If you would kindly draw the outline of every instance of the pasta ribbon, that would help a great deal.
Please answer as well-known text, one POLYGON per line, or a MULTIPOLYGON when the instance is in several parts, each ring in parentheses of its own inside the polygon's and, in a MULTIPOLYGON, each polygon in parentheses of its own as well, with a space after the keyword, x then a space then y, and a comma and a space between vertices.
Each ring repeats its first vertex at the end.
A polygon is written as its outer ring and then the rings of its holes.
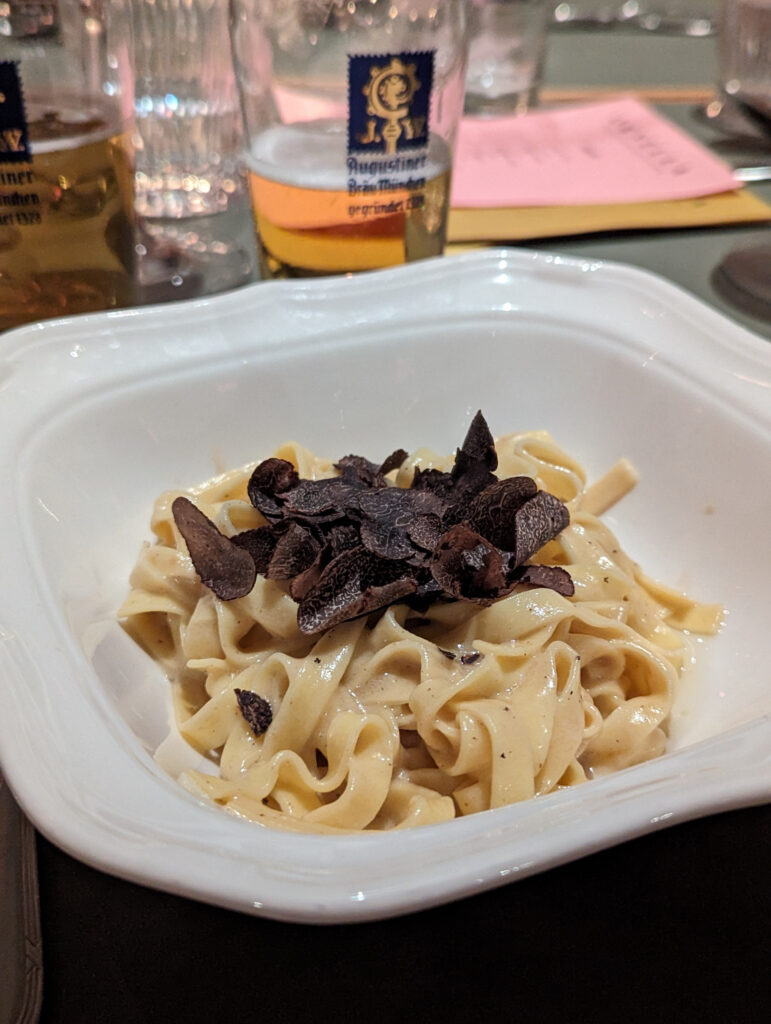
MULTIPOLYGON (((187 789, 241 817, 273 827, 321 833, 399 829, 440 822, 543 795, 656 757, 666 749, 668 719, 680 676, 692 660, 691 633, 716 633, 723 613, 719 605, 703 605, 645 575, 598 517, 635 485, 636 471, 625 459, 588 488, 584 468, 542 431, 509 435, 497 441, 498 476, 528 475, 568 506, 571 524, 537 553, 533 562, 567 569, 576 588, 573 597, 525 584, 489 606, 439 600, 418 612, 404 602, 309 637, 297 628, 297 606, 283 585, 260 576, 247 596, 222 602, 199 581, 170 509, 182 492, 228 537, 266 522, 248 500, 247 485, 253 466, 229 471, 187 492, 169 491, 158 497, 150 520, 155 543, 144 545, 131 576, 131 590, 119 613, 128 632, 160 663, 172 683, 178 732, 209 762, 210 771, 187 771, 180 780, 187 789), (240 711, 235 691, 248 690, 266 700, 272 714, 266 729, 257 736, 240 711)), ((304 479, 335 476, 334 466, 296 443, 287 443, 275 455, 292 463, 304 479)), ((398 486, 408 486, 416 468, 450 470, 453 460, 419 448, 389 478, 398 486)))

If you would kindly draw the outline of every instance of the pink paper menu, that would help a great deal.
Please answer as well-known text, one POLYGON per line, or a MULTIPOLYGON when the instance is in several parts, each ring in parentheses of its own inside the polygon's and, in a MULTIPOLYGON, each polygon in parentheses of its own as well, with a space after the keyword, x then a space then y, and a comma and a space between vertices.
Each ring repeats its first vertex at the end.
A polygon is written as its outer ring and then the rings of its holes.
POLYGON ((636 203, 693 198, 728 191, 739 187, 729 166, 711 154, 704 146, 634 97, 583 105, 573 105, 520 116, 464 119, 460 128, 453 171, 452 207, 500 207, 636 203))

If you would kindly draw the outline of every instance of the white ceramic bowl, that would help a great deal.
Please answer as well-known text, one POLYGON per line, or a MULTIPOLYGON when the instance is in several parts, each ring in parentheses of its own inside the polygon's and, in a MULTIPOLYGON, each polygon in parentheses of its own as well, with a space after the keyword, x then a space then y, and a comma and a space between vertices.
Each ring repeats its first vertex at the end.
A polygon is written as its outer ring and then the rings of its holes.
POLYGON ((0 595, 0 753, 2 769, 32 822, 72 855, 123 877, 233 908, 287 920, 325 922, 381 918, 486 889, 645 832, 707 813, 767 800, 771 791, 771 701, 767 621, 771 600, 768 519, 771 502, 771 347, 678 289, 638 270, 523 251, 489 250, 358 277, 260 285, 206 300, 35 325, 0 337, 0 464, 5 494, 0 510, 3 586, 0 595), (290 437, 332 457, 350 449, 377 458, 397 446, 453 450, 479 407, 496 433, 545 427, 597 477, 623 454, 636 463, 642 482, 608 517, 626 549, 648 573, 729 609, 726 628, 704 647, 700 670, 684 684, 673 715, 670 750, 663 758, 575 789, 436 826, 398 833, 335 837, 282 834, 236 819, 186 793, 152 758, 168 729, 168 687, 157 669, 114 623, 156 496, 162 489, 195 484, 220 469, 259 459, 290 437))

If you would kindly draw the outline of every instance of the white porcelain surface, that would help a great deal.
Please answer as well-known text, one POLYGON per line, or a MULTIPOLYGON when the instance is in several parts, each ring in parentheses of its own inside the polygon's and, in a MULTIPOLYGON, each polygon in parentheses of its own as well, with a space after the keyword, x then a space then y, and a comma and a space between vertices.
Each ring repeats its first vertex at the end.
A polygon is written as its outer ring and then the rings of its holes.
POLYGON ((642 833, 703 814, 767 800, 771 791, 771 682, 768 662, 771 565, 767 528, 771 496, 771 347, 673 286, 630 268, 513 250, 490 250, 353 278, 264 284, 207 300, 34 325, 0 337, 0 465, 5 495, 0 507, 0 760, 7 779, 34 824, 70 853, 102 869, 146 884, 242 910, 288 920, 324 922, 382 918, 490 888, 642 833), (164 772, 151 755, 168 729, 168 687, 159 672, 118 630, 114 617, 160 490, 197 483, 219 469, 261 458, 290 436, 331 457, 353 450, 377 459, 397 446, 453 450, 479 407, 496 433, 545 427, 597 477, 623 454, 636 462, 642 482, 608 517, 627 551, 651 574, 730 610, 722 635, 699 646, 697 668, 684 685, 674 713, 669 753, 661 759, 585 786, 445 824, 401 833, 342 837, 288 835, 258 827, 197 801, 164 772))

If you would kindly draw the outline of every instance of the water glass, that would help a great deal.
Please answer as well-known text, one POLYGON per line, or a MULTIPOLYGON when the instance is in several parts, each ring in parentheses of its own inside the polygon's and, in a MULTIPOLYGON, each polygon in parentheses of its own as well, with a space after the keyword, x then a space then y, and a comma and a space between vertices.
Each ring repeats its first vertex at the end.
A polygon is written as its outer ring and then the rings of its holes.
POLYGON ((627 9, 632 8, 635 15, 639 7, 637 0, 629 0, 629 4, 624 4, 622 0, 564 0, 553 5, 552 21, 559 27, 582 29, 591 29, 609 27, 628 18, 627 9))
POLYGON ((715 34, 717 19, 717 0, 642 0, 634 5, 639 9, 631 20, 642 28, 648 31, 696 37, 709 36, 715 34))
POLYGON ((542 77, 547 35, 547 25, 554 5, 541 0, 472 0, 469 6, 469 55, 466 82, 465 107, 466 113, 478 115, 523 113, 536 104, 542 77))
POLYGON ((228 30, 229 0, 132 0, 133 17, 136 131, 136 209, 139 216, 170 219, 221 213, 227 209, 232 197, 245 187, 237 160, 242 141, 242 126, 228 30))
POLYGON ((246 160, 259 241, 262 277, 301 276, 368 270, 441 254, 445 243, 452 152, 463 100, 467 39, 464 0, 322 0, 233 0, 232 40, 247 135, 246 160))
POLYGON ((719 86, 724 95, 738 101, 771 121, 771 0, 723 0, 720 12, 718 40, 719 86))

